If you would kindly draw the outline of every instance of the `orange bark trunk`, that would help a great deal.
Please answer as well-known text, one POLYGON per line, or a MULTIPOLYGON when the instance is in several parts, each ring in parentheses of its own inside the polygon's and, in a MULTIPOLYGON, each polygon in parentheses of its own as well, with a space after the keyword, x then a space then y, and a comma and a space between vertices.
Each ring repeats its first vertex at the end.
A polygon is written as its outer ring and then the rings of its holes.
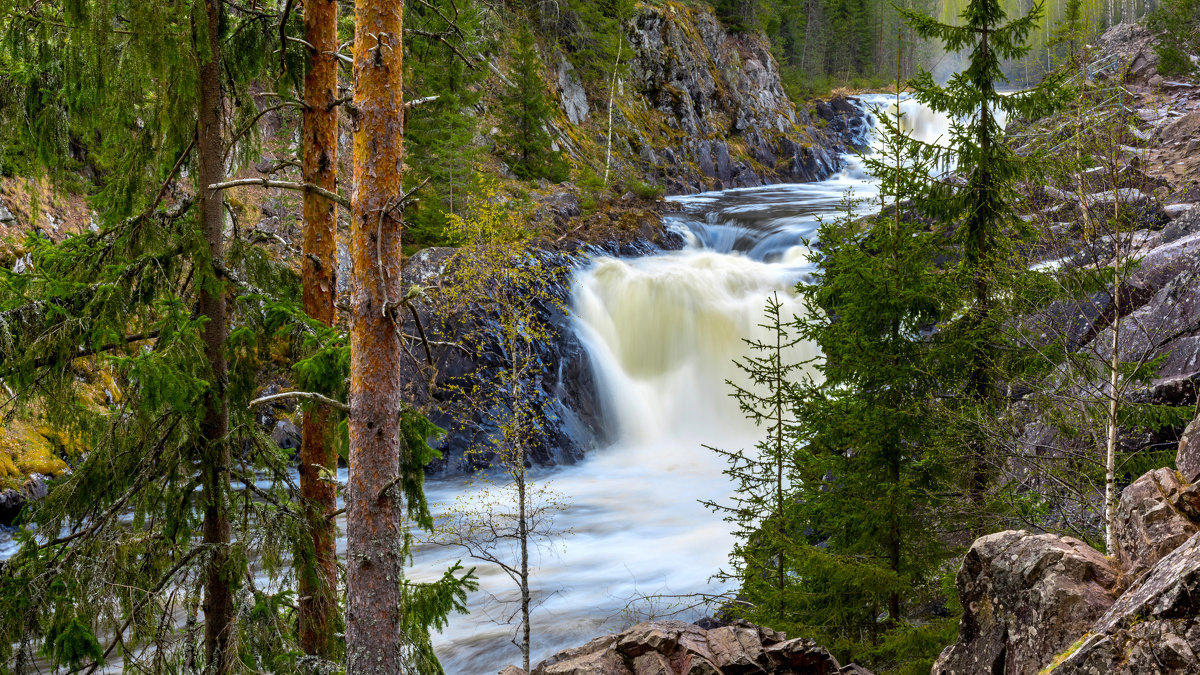
MULTIPOLYGON (((331 479, 322 479, 321 472, 336 473, 338 457, 330 441, 330 409, 320 404, 313 404, 304 409, 300 458, 300 487, 313 548, 311 555, 298 556, 299 598, 299 642, 304 653, 329 659, 334 656, 337 602, 336 525, 330 514, 336 510, 336 483, 331 479)), ((337 48, 337 0, 306 0, 304 11, 306 41, 310 44, 310 66, 305 76, 303 126, 303 182, 336 192, 337 170, 337 89, 338 81, 337 48)), ((335 322, 336 267, 335 258, 337 215, 335 203, 306 190, 303 197, 304 227, 302 266, 303 308, 309 316, 329 326, 335 322)))
POLYGON ((401 298, 400 273, 402 225, 392 208, 401 190, 403 123, 402 70, 403 3, 395 0, 360 0, 356 3, 354 77, 353 193, 351 235, 353 270, 352 284, 350 416, 349 421, 350 463, 347 491, 347 672, 359 675, 394 675, 402 671, 400 586, 403 564, 400 489, 395 485, 400 463, 399 416, 401 405, 401 343, 394 324, 392 303, 401 298))
POLYGON ((198 302, 198 313, 207 319, 202 334, 206 356, 211 364, 211 387, 206 398, 206 412, 201 424, 200 468, 204 513, 202 529, 204 543, 212 550, 205 573, 204 598, 206 672, 231 673, 234 653, 234 589, 239 575, 229 571, 231 530, 226 501, 230 478, 230 452, 228 442, 227 365, 224 351, 227 334, 226 302, 217 268, 224 255, 224 217, 222 192, 208 190, 206 186, 221 182, 224 176, 223 100, 221 77, 219 26, 222 9, 220 0, 205 0, 205 45, 197 45, 197 51, 203 55, 199 64, 198 159, 199 222, 206 244, 210 266, 204 271, 198 302))

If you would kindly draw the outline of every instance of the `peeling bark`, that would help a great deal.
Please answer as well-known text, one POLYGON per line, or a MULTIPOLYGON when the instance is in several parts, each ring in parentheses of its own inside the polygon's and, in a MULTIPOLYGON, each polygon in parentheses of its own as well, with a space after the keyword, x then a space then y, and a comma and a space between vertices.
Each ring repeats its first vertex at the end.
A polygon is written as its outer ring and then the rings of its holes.
POLYGON ((349 422, 350 464, 347 491, 347 672, 363 675, 393 675, 403 671, 400 594, 403 561, 400 494, 396 486, 400 462, 399 415, 401 404, 401 341, 393 319, 396 301, 401 299, 400 270, 402 225, 393 209, 401 192, 403 126, 402 65, 403 3, 386 0, 360 0, 356 3, 354 63, 353 195, 351 232, 352 280, 350 418, 349 422))
MULTIPOLYGON (((337 473, 337 454, 331 442, 330 407, 318 403, 307 406, 303 414, 300 456, 300 487, 312 548, 311 555, 297 560, 299 583, 299 643, 304 653, 329 659, 334 656, 337 604, 336 522, 328 515, 336 511, 336 482, 321 475, 337 473)), ((337 7, 336 0, 307 0, 304 5, 305 34, 311 63, 305 78, 303 125, 303 182, 336 194, 337 170, 337 92, 338 78, 337 7)), ((303 198, 304 230, 302 249, 303 307, 308 316, 329 326, 335 323, 337 210, 334 202, 312 191, 306 191, 303 198)))

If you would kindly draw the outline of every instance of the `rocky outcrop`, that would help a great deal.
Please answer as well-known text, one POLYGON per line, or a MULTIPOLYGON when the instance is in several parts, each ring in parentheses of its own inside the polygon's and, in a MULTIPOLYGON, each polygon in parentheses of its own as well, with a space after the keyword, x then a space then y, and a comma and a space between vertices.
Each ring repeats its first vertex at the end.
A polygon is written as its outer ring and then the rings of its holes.
POLYGON ((1180 510, 1182 493, 1186 487, 1176 472, 1165 467, 1144 475, 1122 491, 1113 528, 1117 546, 1116 554, 1123 572, 1131 581, 1139 578, 1162 558, 1172 552, 1200 529, 1180 510))
MULTIPOLYGON (((852 664, 843 669, 830 653, 810 640, 802 638, 788 640, 784 634, 739 620, 731 625, 709 629, 678 621, 649 622, 636 625, 618 634, 598 638, 581 647, 565 650, 550 657, 533 668, 532 675, 837 675, 843 673, 870 675, 866 670, 852 664)), ((505 675, 525 675, 520 669, 511 666, 501 672, 505 675)))
POLYGON ((797 109, 783 90, 777 66, 764 37, 751 33, 728 34, 710 10, 673 3, 641 6, 628 34, 633 53, 629 63, 629 75, 617 100, 619 119, 614 143, 628 169, 673 194, 784 182, 803 182, 824 179, 840 168, 839 154, 853 143, 864 140, 868 122, 863 111, 845 98, 823 105, 815 113, 797 109))
POLYGON ((1057 675, 1132 675, 1200 672, 1200 534, 1196 534, 1156 563, 1146 575, 1091 626, 1085 636, 1046 670, 1057 675))
POLYGON ((1153 35, 1146 27, 1136 24, 1119 24, 1108 28, 1098 41, 1097 46, 1099 53, 1116 57, 1120 66, 1124 68, 1125 80, 1133 84, 1150 85, 1157 74, 1158 57, 1153 47, 1154 43, 1153 35))
MULTIPOLYGON (((506 349, 497 341, 486 341, 497 334, 494 316, 476 308, 462 313, 450 313, 436 304, 437 288, 455 263, 456 248, 423 248, 408 260, 402 272, 404 284, 429 290, 413 303, 422 325, 434 343, 431 354, 440 385, 434 392, 417 377, 410 384, 411 400, 448 434, 436 444, 444 455, 429 466, 429 473, 440 475, 467 473, 490 465, 493 458, 487 448, 499 432, 495 421, 470 400, 473 386, 512 364, 506 349), (483 335, 484 343, 467 350, 461 346, 463 334, 483 335)), ((602 417, 602 407, 589 358, 565 309, 570 304, 570 283, 557 283, 550 290, 555 300, 536 303, 540 320, 551 329, 548 336, 532 345, 541 369, 529 394, 536 418, 529 424, 529 459, 541 466, 573 464, 589 450, 610 441, 602 417)), ((629 214, 633 221, 601 243, 585 245, 577 243, 572 252, 544 248, 537 253, 546 272, 567 280, 576 265, 590 255, 641 256, 682 247, 682 237, 665 229, 660 215, 631 208, 629 214)), ((578 203, 562 197, 545 200, 543 217, 571 219, 580 216, 578 203)), ((415 325, 405 329, 415 335, 415 325)))
POLYGON ((964 610, 957 643, 943 651, 932 672, 949 674, 1000 673, 1010 675, 1054 672, 1081 675, 1200 672, 1200 485, 1186 481, 1178 472, 1165 468, 1149 472, 1122 491, 1114 531, 1118 551, 1109 559, 1076 539, 1048 534, 1035 535, 1025 531, 1010 531, 979 538, 967 553, 956 581, 964 610))
POLYGON ((1008 675, 1037 673, 1045 663, 1068 646, 1113 604, 1118 571, 1100 554, 1076 539, 1047 534, 1037 535, 1022 530, 1003 532, 979 538, 967 553, 956 581, 964 611, 957 643, 946 649, 935 663, 933 674, 1002 673, 1008 675))

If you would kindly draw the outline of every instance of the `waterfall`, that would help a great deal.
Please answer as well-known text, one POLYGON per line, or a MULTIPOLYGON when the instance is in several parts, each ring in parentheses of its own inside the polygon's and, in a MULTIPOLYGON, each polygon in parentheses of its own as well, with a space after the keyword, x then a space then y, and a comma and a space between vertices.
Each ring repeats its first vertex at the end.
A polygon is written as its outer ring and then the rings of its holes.
MULTIPOLYGON (((733 488, 721 457, 704 446, 752 450, 762 431, 743 418, 726 380, 741 381, 733 360, 746 354, 745 338, 766 338, 763 307, 768 296, 778 292, 785 317, 805 311, 794 289, 811 272, 806 241, 816 235, 819 217, 834 217, 847 190, 866 201, 859 210, 872 209, 877 190, 855 158, 845 158, 846 171, 828 181, 733 190, 674 198, 683 208, 667 220, 689 242, 684 250, 639 258, 596 258, 572 279, 571 313, 576 334, 587 351, 613 445, 594 451, 576 466, 535 470, 534 481, 547 482, 565 499, 559 522, 572 533, 536 550, 532 580, 537 604, 532 623, 534 661, 651 615, 694 620, 705 612, 670 598, 682 594, 722 590, 711 576, 726 565, 734 542, 727 524, 698 500, 727 500, 733 488)), ((489 674, 519 660, 511 627, 494 621, 509 614, 497 600, 513 599, 513 583, 497 569, 480 567, 482 590, 470 598, 471 616, 456 617, 434 641, 447 673, 489 674)), ((905 97, 900 106, 915 137, 931 141, 948 135, 949 122, 905 97)), ((417 572, 434 576, 461 555, 456 550, 430 549, 416 553, 417 572)), ((428 483, 430 502, 445 504, 478 488, 463 479, 428 483)), ((785 357, 797 363, 814 355, 813 347, 800 344, 785 357)), ((863 99, 864 106, 893 105, 894 97, 870 96, 863 99)))

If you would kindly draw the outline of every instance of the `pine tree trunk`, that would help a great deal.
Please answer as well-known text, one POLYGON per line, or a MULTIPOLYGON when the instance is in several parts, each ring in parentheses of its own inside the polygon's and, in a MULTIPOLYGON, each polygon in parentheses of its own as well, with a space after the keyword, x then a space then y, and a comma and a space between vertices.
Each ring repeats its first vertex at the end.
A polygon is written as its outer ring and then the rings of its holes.
MULTIPOLYGON (((336 509, 336 485, 332 478, 322 479, 322 472, 333 474, 337 469, 337 455, 330 441, 330 409, 315 403, 304 410, 300 456, 300 487, 313 548, 311 556, 298 557, 299 597, 299 644, 304 653, 325 658, 332 658, 337 607, 336 524, 330 516, 336 509)), ((311 64, 305 78, 303 124, 303 181, 336 192, 337 172, 337 107, 332 103, 337 97, 338 74, 337 7, 336 0, 306 0, 304 9, 305 33, 310 49, 311 64)), ((302 264, 303 307, 308 316, 329 326, 335 322, 336 267, 335 256, 337 216, 336 204, 307 190, 303 196, 304 229, 302 264)))
POLYGON ((222 10, 220 0, 206 0, 205 45, 196 45, 199 55, 198 168, 199 220, 211 265, 204 272, 204 283, 199 284, 198 314, 206 319, 202 335, 206 357, 211 364, 211 388, 206 398, 206 411, 200 427, 202 450, 200 470, 204 510, 202 530, 204 544, 211 550, 206 566, 203 604, 207 674, 232 672, 235 643, 233 590, 238 575, 229 570, 231 529, 226 500, 230 478, 230 452, 226 437, 228 433, 227 366, 224 350, 227 333, 226 305, 217 270, 224 253, 223 227, 224 221, 222 192, 208 190, 207 186, 221 182, 224 176, 223 102, 221 84, 219 25, 222 10))
POLYGON ((357 675, 393 675, 404 672, 401 643, 402 528, 399 489, 395 485, 400 463, 399 415, 401 408, 401 345, 389 305, 401 297, 400 273, 402 226, 393 209, 401 192, 403 126, 402 69, 403 3, 392 0, 358 0, 355 13, 353 175, 351 242, 353 265, 352 287, 349 480, 347 488, 347 599, 346 616, 347 672, 357 675))

